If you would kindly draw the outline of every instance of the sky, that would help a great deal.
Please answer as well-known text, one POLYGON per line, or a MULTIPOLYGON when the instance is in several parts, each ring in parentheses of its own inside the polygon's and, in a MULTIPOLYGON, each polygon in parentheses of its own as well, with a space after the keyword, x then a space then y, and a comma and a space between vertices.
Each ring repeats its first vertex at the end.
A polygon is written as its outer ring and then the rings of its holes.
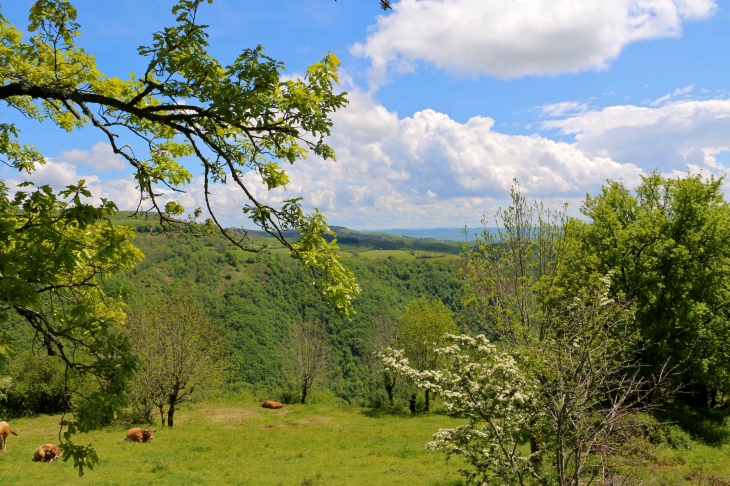
MULTIPOLYGON (((507 203, 514 178, 525 196, 556 208, 567 202, 571 214, 577 215, 586 194, 596 194, 607 180, 620 180, 633 188, 652 170, 672 177, 694 172, 722 177, 730 168, 730 0, 398 0, 388 13, 378 9, 378 0, 217 0, 200 8, 199 21, 209 25, 210 52, 226 65, 246 48, 264 45, 266 54, 286 64, 288 75, 297 75, 331 51, 341 60, 342 89, 348 92, 349 106, 333 115, 334 127, 329 143, 337 152, 337 162, 308 157, 288 169, 291 181, 286 190, 269 193, 251 176, 253 190, 267 202, 303 196, 307 209, 319 208, 331 224, 358 229, 472 227, 507 203)), ((48 159, 29 179, 61 187, 84 177, 96 198, 109 197, 122 209, 136 208, 137 194, 129 167, 111 152, 100 133, 90 129, 68 134, 49 125, 26 121, 5 110, 2 120, 16 122, 23 132, 20 140, 36 144, 48 159)), ((83 33, 77 42, 95 56, 104 74, 126 78, 130 72, 142 72, 147 61, 137 54, 137 46, 149 44, 152 33, 172 23, 172 0, 75 0, 83 33)), ((217 187, 213 194, 214 210, 226 226, 250 226, 242 216, 243 195, 231 187, 217 187)), ((1 2, 0 12, 18 27, 25 28, 31 0, 1 2)), ((189 211, 202 205, 199 167, 188 166, 196 177, 178 199, 189 211)), ((13 186, 29 176, 0 168, 0 176, 13 186)))

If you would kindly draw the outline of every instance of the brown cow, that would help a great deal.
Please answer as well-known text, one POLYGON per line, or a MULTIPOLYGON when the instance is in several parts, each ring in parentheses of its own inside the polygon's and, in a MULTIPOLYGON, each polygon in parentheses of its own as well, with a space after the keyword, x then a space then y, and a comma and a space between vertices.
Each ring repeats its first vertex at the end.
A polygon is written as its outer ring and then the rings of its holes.
POLYGON ((274 409, 280 409, 282 408, 282 404, 280 402, 272 401, 266 401, 261 405, 263 408, 274 409))
POLYGON ((0 450, 7 450, 7 439, 9 434, 18 435, 15 431, 11 430, 9 424, 5 421, 0 421, 0 450))
POLYGON ((44 444, 35 451, 33 461, 38 462, 45 462, 49 463, 55 460, 60 458, 60 450, 56 445, 52 444, 44 444))
POLYGON ((156 430, 151 429, 133 428, 128 430, 126 439, 135 442, 149 442, 154 438, 153 434, 156 430))

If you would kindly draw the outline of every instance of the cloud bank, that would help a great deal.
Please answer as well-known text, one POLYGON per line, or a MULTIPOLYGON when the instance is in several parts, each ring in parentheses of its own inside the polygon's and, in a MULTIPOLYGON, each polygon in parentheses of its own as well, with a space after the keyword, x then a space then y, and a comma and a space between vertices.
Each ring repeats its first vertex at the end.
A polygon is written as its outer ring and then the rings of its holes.
POLYGON ((513 78, 529 75, 555 75, 559 73, 606 69, 627 45, 637 41, 680 36, 684 22, 710 17, 718 7, 714 0, 618 0, 602 1, 568 0, 402 0, 394 4, 393 14, 380 16, 364 42, 355 44, 351 50, 354 55, 370 58, 374 79, 382 83, 389 68, 404 72, 413 71, 416 61, 424 61, 451 72, 468 76, 487 75, 503 78, 513 78))

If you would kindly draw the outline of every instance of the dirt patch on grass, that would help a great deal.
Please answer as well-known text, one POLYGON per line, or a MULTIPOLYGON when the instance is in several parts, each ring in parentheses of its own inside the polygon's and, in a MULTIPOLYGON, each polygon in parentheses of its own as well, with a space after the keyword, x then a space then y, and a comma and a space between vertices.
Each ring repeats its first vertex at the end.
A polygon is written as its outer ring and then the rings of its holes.
POLYGON ((302 420, 302 422, 308 423, 321 424, 329 423, 331 419, 327 417, 321 417, 315 416, 317 417, 310 417, 302 420))
POLYGON ((224 408, 220 409, 216 408, 217 409, 205 409, 203 412, 207 419, 214 422, 222 423, 239 422, 255 417, 257 415, 254 411, 237 408, 224 408))

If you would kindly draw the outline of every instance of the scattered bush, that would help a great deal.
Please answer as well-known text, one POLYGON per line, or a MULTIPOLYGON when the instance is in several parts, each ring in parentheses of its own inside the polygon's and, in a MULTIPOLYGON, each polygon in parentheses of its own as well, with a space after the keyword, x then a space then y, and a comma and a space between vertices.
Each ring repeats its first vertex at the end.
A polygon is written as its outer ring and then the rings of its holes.
POLYGON ((690 436, 687 432, 677 425, 670 424, 665 427, 666 433, 667 443, 675 449, 690 449, 692 446, 692 440, 690 436))
POLYGON ((0 401, 5 413, 10 416, 18 416, 42 413, 47 414, 61 413, 69 410, 71 393, 66 385, 65 366, 61 361, 43 354, 36 354, 30 351, 26 351, 19 354, 12 359, 9 367, 10 379, 4 380, 3 388, 0 392, 0 401))

